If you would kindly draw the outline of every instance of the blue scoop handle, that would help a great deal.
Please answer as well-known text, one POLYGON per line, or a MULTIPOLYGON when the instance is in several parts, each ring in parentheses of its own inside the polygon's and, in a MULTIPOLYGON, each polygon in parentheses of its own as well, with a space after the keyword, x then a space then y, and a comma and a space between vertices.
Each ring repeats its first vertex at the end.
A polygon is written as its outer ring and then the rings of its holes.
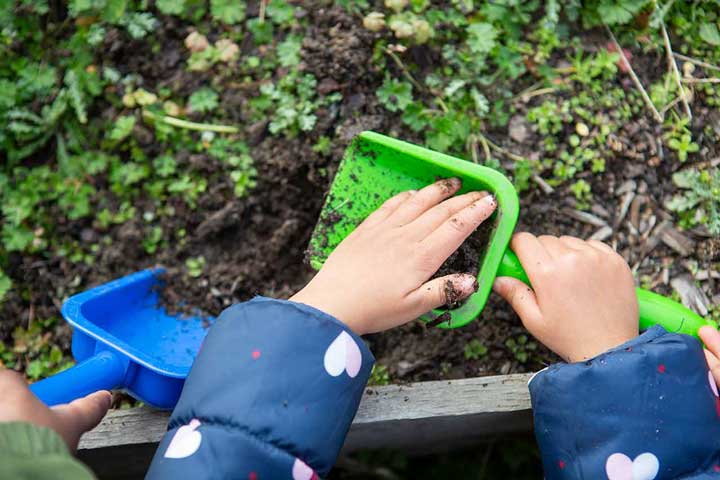
POLYGON ((99 390, 109 390, 123 385, 127 370, 128 362, 115 352, 107 351, 102 351, 74 366, 57 374, 30 385, 30 390, 48 406, 52 406, 67 403, 99 390))

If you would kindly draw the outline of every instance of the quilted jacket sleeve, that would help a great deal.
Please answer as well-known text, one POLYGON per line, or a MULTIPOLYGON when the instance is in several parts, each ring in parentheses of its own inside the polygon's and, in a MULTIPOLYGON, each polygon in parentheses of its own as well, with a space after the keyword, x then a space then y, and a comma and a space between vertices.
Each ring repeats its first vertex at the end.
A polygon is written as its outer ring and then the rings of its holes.
POLYGON ((356 411, 374 360, 363 341, 338 320, 318 310, 301 304, 259 297, 251 301, 230 307, 222 313, 208 334, 193 366, 147 476, 151 479, 213 478, 309 480, 328 473, 335 461, 356 411))
POLYGON ((720 404, 717 387, 708 369, 700 343, 690 336, 668 333, 660 327, 654 327, 632 341, 586 362, 554 365, 536 375, 529 383, 535 422, 535 432, 541 451, 546 479, 590 479, 635 480, 720 478, 720 404))

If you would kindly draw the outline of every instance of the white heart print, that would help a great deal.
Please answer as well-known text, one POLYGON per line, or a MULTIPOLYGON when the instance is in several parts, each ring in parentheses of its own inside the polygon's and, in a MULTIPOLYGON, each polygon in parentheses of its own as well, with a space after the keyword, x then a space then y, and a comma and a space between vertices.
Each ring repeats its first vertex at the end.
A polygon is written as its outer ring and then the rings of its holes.
POLYGON ((654 480, 659 471, 659 462, 656 456, 651 453, 647 452, 639 455, 633 460, 624 454, 620 453, 615 453, 609 456, 606 462, 606 473, 609 480, 654 480))
POLYGON ((311 468, 301 460, 296 458, 292 470, 293 480, 310 480, 317 479, 316 475, 312 468, 311 468))
POLYGON ((188 424, 179 428, 173 437, 164 455, 165 458, 179 459, 187 457, 195 453, 200 446, 202 439, 202 434, 197 429, 202 423, 196 419, 192 419, 188 424))
POLYGON ((330 345, 324 355, 324 366, 329 375, 335 377, 341 375, 343 371, 347 371, 348 375, 353 378, 359 373, 362 361, 362 356, 359 347, 353 339, 347 332, 343 331, 338 336, 330 345))

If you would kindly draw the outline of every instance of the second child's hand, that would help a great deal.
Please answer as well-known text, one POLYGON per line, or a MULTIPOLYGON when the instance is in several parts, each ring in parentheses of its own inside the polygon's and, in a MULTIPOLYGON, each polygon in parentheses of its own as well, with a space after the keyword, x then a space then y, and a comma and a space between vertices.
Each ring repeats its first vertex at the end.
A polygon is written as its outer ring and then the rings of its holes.
POLYGON ((446 303, 449 290, 456 300, 464 299, 478 289, 476 279, 473 275, 461 273, 434 279, 430 279, 446 260, 480 224, 492 214, 496 207, 495 198, 485 192, 473 192, 455 196, 461 185, 460 180, 453 178, 439 181, 418 191, 403 192, 388 200, 340 243, 311 282, 289 300, 310 305, 336 317, 358 334, 377 332, 400 325, 446 303))
POLYGON ((512 238, 511 247, 520 260, 532 285, 532 289, 520 281, 510 277, 497 277, 494 288, 515 310, 528 330, 541 342, 568 362, 576 362, 596 356, 637 336, 639 311, 632 273, 624 259, 609 246, 599 241, 585 241, 570 236, 557 237, 545 235, 538 237, 528 233, 518 233, 512 238))

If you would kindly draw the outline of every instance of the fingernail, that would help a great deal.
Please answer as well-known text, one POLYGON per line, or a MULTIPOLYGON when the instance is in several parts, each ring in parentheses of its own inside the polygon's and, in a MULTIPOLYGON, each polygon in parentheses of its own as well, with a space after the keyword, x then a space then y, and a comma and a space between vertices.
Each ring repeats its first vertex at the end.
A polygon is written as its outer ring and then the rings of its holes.
POLYGON ((459 283, 460 288, 466 295, 470 295, 478 290, 479 286, 477 279, 473 276, 469 275, 463 275, 463 276, 459 283))
POLYGON ((479 200, 488 196, 489 195, 490 195, 488 191, 477 191, 472 193, 474 193, 474 194, 477 198, 479 200))
POLYGON ((493 210, 497 205, 496 200, 494 195, 490 194, 488 194, 475 202, 475 205, 480 206, 487 206, 492 208, 493 210))

